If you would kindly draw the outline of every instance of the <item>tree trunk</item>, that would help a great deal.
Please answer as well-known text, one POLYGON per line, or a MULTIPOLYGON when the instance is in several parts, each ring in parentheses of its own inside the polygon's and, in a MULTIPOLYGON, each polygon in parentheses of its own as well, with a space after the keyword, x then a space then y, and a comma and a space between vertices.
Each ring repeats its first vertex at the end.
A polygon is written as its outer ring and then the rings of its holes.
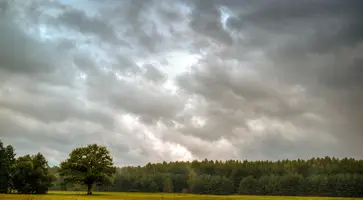
POLYGON ((92 195, 92 188, 93 184, 88 184, 87 186, 88 190, 87 191, 87 195, 92 195))

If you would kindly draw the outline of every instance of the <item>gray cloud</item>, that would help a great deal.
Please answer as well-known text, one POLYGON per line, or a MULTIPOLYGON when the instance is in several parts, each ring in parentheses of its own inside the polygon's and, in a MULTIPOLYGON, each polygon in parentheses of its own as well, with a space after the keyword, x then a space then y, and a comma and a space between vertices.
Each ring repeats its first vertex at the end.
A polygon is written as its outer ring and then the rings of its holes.
POLYGON ((59 16, 57 18, 60 22, 60 24, 65 25, 73 29, 82 33, 88 34, 92 34, 97 36, 104 40, 105 40, 113 44, 128 44, 117 37, 116 32, 113 27, 104 20, 96 16, 92 17, 87 16, 84 12, 78 10, 72 9, 70 9, 64 12, 59 16))
POLYGON ((202 1, 196 1, 195 10, 192 11, 190 26, 197 32, 204 35, 226 44, 232 44, 233 40, 229 33, 223 29, 222 21, 222 14, 219 9, 218 4, 211 4, 210 2, 202 1))
MULTIPOLYGON (((28 36, 20 30, 10 22, 8 21, 1 20, 1 31, 0 46, 3 47, 0 51, 0 64, 1 68, 7 71, 13 72, 34 73, 48 73, 54 69, 54 63, 47 59, 40 59, 44 56, 49 57, 54 56, 48 52, 51 50, 46 49, 43 45, 34 38, 28 36), (33 49, 34 45, 39 47, 37 49, 33 49), (28 67, 33 66, 35 67, 28 67)), ((56 61, 56 59, 53 60, 56 61)))
POLYGON ((173 96, 146 83, 143 85, 136 85, 124 80, 117 80, 113 75, 107 75, 103 78, 97 77, 93 78, 94 82, 90 82, 92 89, 89 90, 89 97, 93 99, 108 103, 112 108, 129 112, 141 117, 145 122, 154 122, 160 119, 171 119, 182 107, 182 99, 179 97, 173 96), (105 82, 108 85, 104 85, 105 82))
POLYGON ((165 81, 166 77, 164 75, 159 69, 154 66, 150 64, 148 64, 144 66, 145 70, 145 72, 144 73, 146 78, 151 80, 155 82, 161 82, 165 81))
POLYGON ((112 128, 113 124, 113 115, 98 108, 87 108, 81 100, 70 96, 73 92, 65 90, 58 90, 57 92, 53 92, 46 88, 42 89, 37 88, 36 91, 31 93, 29 88, 27 92, 21 91, 13 91, 11 90, 3 95, 1 95, 0 106, 5 107, 26 116, 33 117, 46 123, 57 122, 61 122, 70 119, 79 119, 79 118, 101 124, 108 128, 112 128), (47 112, 43 111, 47 110, 47 112))
POLYGON ((0 26, 0 138, 6 143, 13 144, 20 154, 41 151, 55 164, 62 160, 74 147, 97 141, 109 147, 118 165, 133 164, 142 164, 152 161, 204 158, 219 159, 263 159, 306 158, 314 156, 346 156, 361 157, 362 125, 363 114, 362 71, 363 50, 360 1, 265 1, 210 0, 188 1, 110 1, 106 4, 101 4, 96 1, 81 1, 64 5, 65 1, 46 1, 41 0, 30 3, 1 3, 0 26))
MULTIPOLYGON (((239 49, 241 54, 248 54, 250 50, 237 45, 244 45, 253 50, 262 53, 263 57, 257 58, 264 60, 258 64, 267 67, 255 69, 261 77, 251 83, 244 81, 245 77, 237 75, 236 91, 231 83, 234 79, 215 69, 214 64, 207 64, 204 69, 208 74, 202 74, 197 70, 192 77, 193 82, 188 79, 180 84, 189 91, 193 90, 204 97, 215 99, 219 102, 225 101, 222 95, 229 90, 233 91, 252 102, 252 107, 257 107, 247 118, 256 114, 287 119, 293 122, 295 126, 299 127, 301 122, 296 120, 306 113, 313 113, 324 116, 324 120, 328 121, 329 126, 319 128, 321 132, 328 131, 338 139, 342 149, 333 151, 345 152, 344 155, 356 154, 361 150, 351 146, 357 139, 362 141, 362 127, 360 122, 362 110, 358 102, 362 99, 360 91, 362 87, 359 74, 362 48, 361 19, 361 12, 357 11, 361 1, 349 1, 343 3, 339 1, 303 1, 295 2, 279 1, 275 2, 253 1, 243 7, 232 6, 228 7, 238 17, 230 17, 227 21, 227 26, 242 36, 232 49, 239 49), (293 106, 289 104, 289 97, 278 91, 285 90, 294 84, 303 86, 307 98, 302 102, 293 106), (262 104, 257 103, 259 99, 264 100, 262 104), (269 81, 275 80, 276 85, 269 81), (265 89, 261 91, 261 84, 265 89), (317 105, 322 105, 319 110, 317 105)), ((228 59, 247 60, 244 55, 239 56, 237 52, 227 50, 217 54, 228 59)), ((233 5, 234 2, 226 1, 225 6, 233 5)), ((225 104, 230 105, 231 99, 229 97, 225 104)), ((221 68, 228 70, 228 65, 221 68)), ((201 8, 198 12, 206 12, 201 8)), ((216 1, 215 5, 223 4, 216 1)), ((295 100, 301 100, 298 95, 295 100)), ((255 66, 250 66, 253 71, 255 66)), ((204 8, 210 8, 209 4, 204 8)), ((241 70, 245 68, 241 65, 241 70)), ((251 104, 247 104, 249 109, 251 104)), ((241 111, 246 112, 245 108, 241 111)))

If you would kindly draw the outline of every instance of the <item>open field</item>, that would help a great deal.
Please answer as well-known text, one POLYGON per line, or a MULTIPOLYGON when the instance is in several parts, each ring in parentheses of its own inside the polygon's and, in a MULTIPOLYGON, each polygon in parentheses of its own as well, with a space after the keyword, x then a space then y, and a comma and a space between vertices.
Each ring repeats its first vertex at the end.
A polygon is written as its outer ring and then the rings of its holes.
POLYGON ((176 194, 146 193, 119 193, 115 192, 103 193, 95 193, 91 196, 87 196, 84 192, 66 192, 52 191, 45 195, 30 195, 8 194, 9 195, 0 194, 0 199, 3 200, 84 200, 88 199, 99 200, 109 200, 107 199, 116 200, 135 200, 154 199, 171 200, 175 199, 198 200, 223 200, 227 199, 248 200, 276 200, 274 199, 283 200, 338 200, 359 199, 363 199, 363 198, 344 198, 322 197, 287 197, 265 196, 218 196, 204 195, 182 194, 176 194))

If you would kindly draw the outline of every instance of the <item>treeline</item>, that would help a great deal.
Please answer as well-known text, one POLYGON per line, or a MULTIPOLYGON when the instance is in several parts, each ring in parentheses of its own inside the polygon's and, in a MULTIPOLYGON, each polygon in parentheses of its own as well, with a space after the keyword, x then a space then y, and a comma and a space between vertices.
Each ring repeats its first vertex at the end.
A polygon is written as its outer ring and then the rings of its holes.
POLYGON ((136 192, 164 192, 226 195, 233 194, 254 195, 315 196, 363 197, 363 161, 349 158, 340 159, 328 157, 305 160, 257 161, 239 161, 235 160, 223 161, 214 161, 208 160, 188 162, 150 163, 144 166, 117 168, 115 173, 111 156, 106 148, 95 144, 74 149, 70 154, 69 158, 61 163, 61 168, 57 166, 49 167, 46 158, 40 153, 33 155, 27 155, 15 158, 14 148, 10 145, 5 147, 0 140, 0 193, 8 193, 14 191, 21 193, 46 193, 49 188, 55 190, 88 190, 88 194, 92 194, 92 186, 99 191, 136 192))
POLYGON ((56 178, 48 172, 49 167, 47 161, 44 156, 40 153, 33 155, 27 155, 19 157, 16 160, 14 149, 11 145, 5 146, 0 140, 0 193, 11 193, 13 190, 19 193, 30 194, 42 194, 46 193, 51 185, 52 181, 56 178))
MULTIPOLYGON (((285 160, 273 162, 269 161, 238 161, 232 160, 223 162, 219 161, 203 160, 205 161, 159 163, 153 164, 150 163, 145 166, 129 167, 118 168, 113 180, 113 185, 98 187, 99 191, 145 192, 166 192, 185 193, 208 194, 224 195, 233 194, 253 195, 312 196, 330 196, 353 197, 363 197, 363 160, 348 159, 348 158, 341 159, 326 157, 324 158, 314 158, 307 160, 285 160)), ((75 190, 82 190, 82 187, 76 185, 70 186, 63 186, 62 189, 75 190)), ((61 189, 60 185, 57 189, 61 189)))

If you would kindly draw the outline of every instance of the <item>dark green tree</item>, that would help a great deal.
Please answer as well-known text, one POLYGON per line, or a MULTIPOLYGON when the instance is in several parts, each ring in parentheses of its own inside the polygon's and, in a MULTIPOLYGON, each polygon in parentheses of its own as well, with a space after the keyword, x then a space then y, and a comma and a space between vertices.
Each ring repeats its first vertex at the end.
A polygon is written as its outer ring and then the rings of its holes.
POLYGON ((190 191, 191 189, 192 193, 201 194, 207 194, 211 192, 210 189, 210 185, 211 175, 203 174, 204 175, 200 175, 193 178, 192 181, 189 182, 190 186, 190 191))
POLYGON ((15 165, 14 169, 14 173, 12 181, 13 181, 14 187, 19 193, 30 194, 42 194, 46 193, 51 185, 53 180, 54 180, 54 176, 47 171, 49 167, 47 161, 44 156, 40 153, 32 156, 28 155, 23 156, 18 158, 15 165))
POLYGON ((163 192, 170 193, 174 191, 173 183, 170 177, 168 175, 166 178, 165 176, 163 187, 163 192))
POLYGON ((0 140, 0 193, 6 193, 10 192, 13 187, 12 178, 14 169, 15 161, 15 157, 14 148, 10 145, 4 147, 2 142, 0 140))
POLYGON ((243 194, 245 195, 252 194, 256 194, 257 189, 258 185, 258 181, 254 178, 251 176, 249 176, 243 179, 242 179, 239 185, 239 194, 243 194))
POLYGON ((158 185, 153 181, 152 180, 148 186, 148 191, 151 192, 158 192, 158 185))
POLYGON ((234 184, 231 180, 226 177, 222 176, 213 176, 211 182, 212 183, 211 188, 213 192, 213 194, 222 195, 228 195, 233 193, 234 191, 234 184))
POLYGON ((5 149, 2 142, 0 140, 0 193, 6 193, 8 189, 8 167, 6 161, 6 156, 5 149))
POLYGON ((281 178, 281 182, 282 194, 288 196, 294 196, 302 194, 303 192, 301 187, 304 180, 302 176, 298 174, 287 174, 281 178))
POLYGON ((98 184, 106 182, 115 173, 116 169, 114 166, 112 157, 111 157, 110 153, 105 146, 100 146, 96 144, 91 144, 85 147, 80 147, 75 149, 70 153, 69 158, 60 164, 60 175, 63 176, 63 181, 70 183, 75 183, 82 184, 87 186, 87 194, 92 195, 92 188, 94 184, 98 184))

